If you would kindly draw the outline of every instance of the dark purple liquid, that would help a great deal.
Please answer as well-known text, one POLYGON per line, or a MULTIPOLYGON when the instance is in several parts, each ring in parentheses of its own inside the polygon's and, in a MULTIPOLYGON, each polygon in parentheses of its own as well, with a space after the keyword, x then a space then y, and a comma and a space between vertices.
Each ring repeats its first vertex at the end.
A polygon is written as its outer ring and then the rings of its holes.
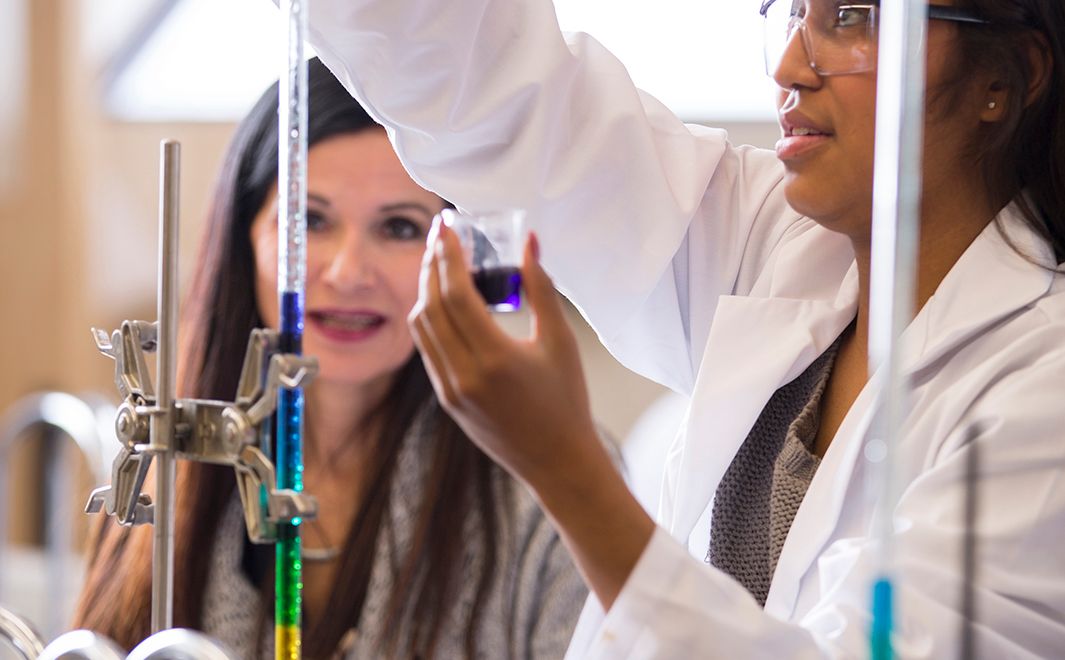
POLYGON ((521 276, 518 267, 495 267, 473 272, 473 278, 476 287, 488 305, 512 309, 518 309, 520 305, 521 276))

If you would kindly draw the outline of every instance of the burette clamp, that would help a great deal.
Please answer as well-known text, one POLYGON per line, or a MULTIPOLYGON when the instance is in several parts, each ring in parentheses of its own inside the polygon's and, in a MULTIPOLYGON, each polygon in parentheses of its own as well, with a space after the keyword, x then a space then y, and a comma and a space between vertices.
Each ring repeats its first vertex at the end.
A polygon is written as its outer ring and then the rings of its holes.
POLYGON ((281 338, 275 330, 257 329, 251 332, 235 403, 223 411, 225 433, 234 443, 239 441, 242 446, 234 463, 249 539, 255 543, 271 543, 277 539, 277 524, 317 517, 317 501, 311 496, 302 492, 277 488, 276 467, 269 458, 270 436, 269 421, 276 410, 280 390, 304 387, 317 373, 318 366, 316 358, 278 352, 281 338))
POLYGON ((317 500, 304 492, 277 488, 276 469, 271 459, 271 419, 277 407, 280 389, 302 388, 318 373, 317 358, 279 352, 279 332, 267 329, 254 329, 250 335, 234 402, 177 398, 171 410, 158 409, 145 355, 156 350, 156 324, 139 321, 127 321, 112 334, 93 328, 93 336, 100 352, 115 360, 115 384, 124 400, 115 414, 115 432, 122 446, 112 465, 112 484, 93 490, 85 509, 89 513, 104 512, 115 517, 122 526, 153 523, 153 505, 150 496, 141 492, 154 452, 151 418, 170 426, 169 438, 179 459, 233 466, 249 538, 256 543, 273 543, 277 538, 277 525, 317 516, 317 500))

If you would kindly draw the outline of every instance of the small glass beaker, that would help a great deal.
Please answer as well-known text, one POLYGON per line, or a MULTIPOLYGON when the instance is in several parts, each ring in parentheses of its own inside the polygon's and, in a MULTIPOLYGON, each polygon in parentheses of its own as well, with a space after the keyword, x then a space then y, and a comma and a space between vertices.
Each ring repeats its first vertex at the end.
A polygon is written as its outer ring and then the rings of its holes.
POLYGON ((441 213, 442 221, 458 235, 466 256, 468 267, 478 290, 491 310, 502 312, 517 311, 520 307, 521 278, 520 269, 525 240, 525 211, 519 209, 503 211, 468 213, 445 208, 441 213))

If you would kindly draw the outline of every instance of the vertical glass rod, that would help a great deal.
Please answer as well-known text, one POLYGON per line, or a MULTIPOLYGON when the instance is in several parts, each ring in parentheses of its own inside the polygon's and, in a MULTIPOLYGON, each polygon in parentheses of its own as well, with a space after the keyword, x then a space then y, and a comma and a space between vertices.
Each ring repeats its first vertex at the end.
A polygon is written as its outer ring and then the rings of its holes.
POLYGON ((927 0, 885 0, 880 3, 877 102, 872 232, 872 260, 870 290, 869 371, 879 381, 881 396, 864 451, 870 466, 875 535, 880 553, 878 571, 872 586, 872 624, 870 634, 871 659, 886 660, 894 656, 891 637, 894 626, 893 516, 898 497, 894 471, 897 441, 908 411, 909 388, 901 370, 900 337, 914 315, 915 289, 922 175, 927 0))
MULTIPOLYGON (((279 150, 278 279, 281 349, 285 353, 302 354, 303 304, 305 285, 306 243, 307 65, 304 55, 304 44, 307 31, 307 0, 283 0, 280 4, 285 25, 286 54, 284 70, 280 79, 279 108, 279 150)), ((301 607, 302 567, 299 519, 294 519, 291 524, 279 523, 275 570, 275 658, 297 660, 301 657, 301 607)), ((278 488, 302 491, 303 394, 301 390, 282 389, 279 395, 276 431, 276 458, 278 488)))

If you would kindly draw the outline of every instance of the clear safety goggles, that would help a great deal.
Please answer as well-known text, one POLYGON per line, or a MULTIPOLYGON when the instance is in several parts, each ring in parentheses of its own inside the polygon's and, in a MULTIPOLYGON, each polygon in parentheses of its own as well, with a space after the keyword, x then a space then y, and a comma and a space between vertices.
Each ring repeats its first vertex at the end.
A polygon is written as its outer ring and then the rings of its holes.
MULTIPOLYGON (((849 2, 837 0, 764 0, 759 13, 764 17, 764 46, 766 73, 772 76, 796 33, 800 34, 809 64, 819 75, 840 75, 866 72, 876 70, 878 29, 879 2, 849 2)), ((955 7, 929 5, 928 19, 974 24, 988 23, 969 11, 955 7)))

